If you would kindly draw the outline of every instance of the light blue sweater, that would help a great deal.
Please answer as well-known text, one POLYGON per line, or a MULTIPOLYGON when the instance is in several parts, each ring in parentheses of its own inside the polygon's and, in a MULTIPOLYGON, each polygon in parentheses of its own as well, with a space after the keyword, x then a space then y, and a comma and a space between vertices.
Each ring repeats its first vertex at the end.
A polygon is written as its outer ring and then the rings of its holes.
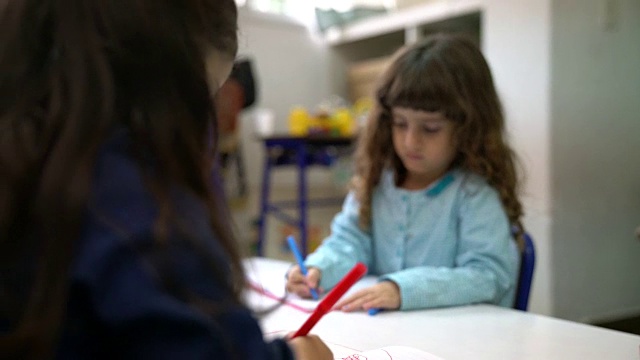
POLYGON ((322 271, 321 286, 330 290, 358 261, 368 265, 369 274, 379 275, 381 280, 391 280, 400 287, 402 310, 463 305, 475 303, 490 303, 508 307, 513 306, 519 263, 518 249, 510 231, 510 225, 497 192, 479 176, 459 170, 452 170, 427 189, 411 191, 395 187, 393 173, 389 171, 383 173, 380 183, 374 191, 372 202, 372 225, 370 233, 363 231, 358 225, 358 204, 352 192, 347 196, 342 209, 332 221, 331 234, 314 253, 309 255, 305 262, 308 267, 317 267, 322 271))

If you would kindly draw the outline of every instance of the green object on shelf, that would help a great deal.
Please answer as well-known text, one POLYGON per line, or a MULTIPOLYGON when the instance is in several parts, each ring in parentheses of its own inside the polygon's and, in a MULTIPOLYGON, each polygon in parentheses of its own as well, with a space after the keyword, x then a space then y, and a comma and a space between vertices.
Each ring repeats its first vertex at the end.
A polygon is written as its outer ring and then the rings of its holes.
POLYGON ((323 32, 334 26, 341 26, 363 19, 382 14, 387 13, 387 9, 383 7, 354 7, 353 9, 343 12, 339 12, 334 9, 325 9, 315 8, 316 17, 319 28, 323 32))

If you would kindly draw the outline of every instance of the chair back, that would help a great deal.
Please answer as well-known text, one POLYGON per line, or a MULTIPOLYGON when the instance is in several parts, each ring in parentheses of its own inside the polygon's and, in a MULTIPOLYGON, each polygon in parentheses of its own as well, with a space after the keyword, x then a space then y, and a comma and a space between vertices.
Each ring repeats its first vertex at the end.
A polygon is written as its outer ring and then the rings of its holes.
POLYGON ((524 243, 524 247, 521 254, 521 260, 514 308, 518 310, 527 311, 530 292, 535 264, 535 248, 532 239, 528 233, 523 233, 524 243))

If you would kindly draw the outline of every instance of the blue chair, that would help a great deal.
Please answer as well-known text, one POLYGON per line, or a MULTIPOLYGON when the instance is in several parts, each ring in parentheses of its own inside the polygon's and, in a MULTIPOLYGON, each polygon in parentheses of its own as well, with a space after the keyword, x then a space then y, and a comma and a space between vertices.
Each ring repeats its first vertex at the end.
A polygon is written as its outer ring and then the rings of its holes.
POLYGON ((514 306, 514 309, 525 311, 527 310, 535 263, 535 250, 533 242, 529 234, 525 233, 523 234, 524 241, 524 248, 521 254, 521 262, 514 306))

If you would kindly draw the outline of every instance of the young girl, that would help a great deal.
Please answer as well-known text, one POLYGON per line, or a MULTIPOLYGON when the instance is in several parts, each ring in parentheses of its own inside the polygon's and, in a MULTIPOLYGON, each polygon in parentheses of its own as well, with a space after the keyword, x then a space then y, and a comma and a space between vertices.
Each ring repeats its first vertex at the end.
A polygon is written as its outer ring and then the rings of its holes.
POLYGON ((405 310, 482 303, 491 303, 509 307, 513 306, 518 266, 518 247, 511 231, 516 228, 515 240, 522 234, 520 219, 523 211, 516 195, 516 176, 513 153, 504 140, 504 119, 488 65, 477 47, 470 41, 455 35, 438 35, 400 51, 382 78, 376 96, 377 103, 359 140, 352 190, 346 199, 342 210, 333 220, 330 235, 317 250, 305 260, 309 272, 305 278, 296 265, 288 273, 287 290, 308 298, 310 286, 328 290, 358 261, 365 263, 371 273, 379 276, 379 283, 338 302, 336 307, 344 311, 365 310, 372 308, 405 310))
POLYGON ((237 47, 235 2, 231 0, 13 0, 0 5, 0 69, 0 316, 0 357, 4 359, 288 359, 332 359, 330 350, 315 336, 265 343, 258 325, 239 298, 245 281, 219 190, 212 187, 217 131, 211 97, 228 76, 237 47))

